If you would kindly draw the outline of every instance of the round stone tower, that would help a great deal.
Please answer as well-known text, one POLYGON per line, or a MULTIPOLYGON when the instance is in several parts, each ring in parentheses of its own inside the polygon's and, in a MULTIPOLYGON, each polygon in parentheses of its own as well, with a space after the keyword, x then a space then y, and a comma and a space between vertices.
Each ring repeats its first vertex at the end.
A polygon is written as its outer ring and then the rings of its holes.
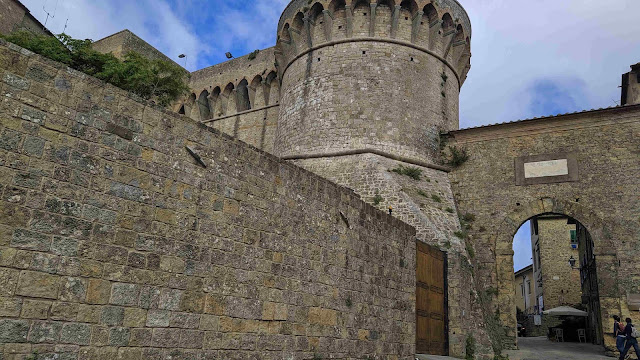
POLYGON ((293 0, 284 11, 279 22, 276 63, 282 82, 279 123, 275 143, 275 155, 287 158, 358 152, 377 151, 429 163, 436 162, 439 151, 439 133, 458 128, 459 120, 458 112, 459 90, 470 68, 470 48, 471 26, 468 16, 457 0, 293 0))

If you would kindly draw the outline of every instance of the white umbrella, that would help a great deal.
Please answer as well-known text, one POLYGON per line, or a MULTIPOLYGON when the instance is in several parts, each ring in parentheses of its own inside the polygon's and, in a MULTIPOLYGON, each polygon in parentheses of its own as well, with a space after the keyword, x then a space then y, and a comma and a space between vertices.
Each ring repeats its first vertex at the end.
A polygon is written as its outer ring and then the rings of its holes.
POLYGON ((560 306, 562 307, 558 307, 542 312, 546 315, 561 316, 568 316, 587 317, 588 313, 584 311, 576 309, 572 307, 566 306, 560 306))

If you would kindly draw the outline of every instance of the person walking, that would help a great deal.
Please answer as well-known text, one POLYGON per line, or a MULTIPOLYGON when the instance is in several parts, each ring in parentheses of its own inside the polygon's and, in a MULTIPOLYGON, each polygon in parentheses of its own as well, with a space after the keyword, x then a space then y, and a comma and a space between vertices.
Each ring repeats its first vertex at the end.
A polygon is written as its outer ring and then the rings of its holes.
POLYGON ((620 317, 616 315, 613 315, 614 323, 613 330, 613 334, 616 339, 616 347, 620 354, 624 351, 626 337, 625 333, 624 335, 625 326, 621 321, 620 317))
POLYGON ((630 318, 626 318, 625 320, 627 324, 624 331, 624 335, 626 336, 626 344, 622 352, 621 352, 619 360, 624 360, 630 348, 633 347, 637 357, 640 357, 640 347, 638 344, 637 336, 638 336, 637 330, 634 327, 630 318))

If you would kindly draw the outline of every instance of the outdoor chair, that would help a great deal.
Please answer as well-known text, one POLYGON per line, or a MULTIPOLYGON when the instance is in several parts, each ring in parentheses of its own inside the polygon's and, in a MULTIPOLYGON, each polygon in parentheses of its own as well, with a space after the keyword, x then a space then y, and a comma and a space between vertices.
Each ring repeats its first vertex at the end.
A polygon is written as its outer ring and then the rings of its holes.
POLYGON ((587 341, 586 334, 586 330, 584 329, 579 329, 577 330, 578 334, 578 339, 581 344, 583 341, 583 339, 585 344, 587 341))
POLYGON ((555 331, 555 338, 556 342, 564 342, 563 331, 563 329, 556 328, 555 331))

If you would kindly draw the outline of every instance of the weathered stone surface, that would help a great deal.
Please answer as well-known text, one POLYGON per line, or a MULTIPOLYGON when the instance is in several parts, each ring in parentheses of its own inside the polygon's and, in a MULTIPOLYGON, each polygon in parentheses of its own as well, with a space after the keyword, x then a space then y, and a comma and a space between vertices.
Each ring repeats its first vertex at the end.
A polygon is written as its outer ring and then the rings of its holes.
POLYGON ((119 326, 123 324, 124 318, 124 308, 120 307, 110 306, 106 306, 102 308, 101 323, 102 324, 110 326, 119 326))
POLYGON ((21 271, 16 294, 29 297, 37 297, 42 298, 55 299, 58 297, 59 283, 59 277, 52 275, 37 272, 25 271, 21 271))
POLYGON ((60 335, 60 342, 64 344, 86 345, 90 345, 91 333, 91 327, 86 324, 80 324, 68 323, 63 325, 60 335))
POLYGON ((27 337, 29 330, 30 325, 29 321, 21 320, 0 319, 0 342, 5 343, 23 343, 27 341, 27 337))
POLYGON ((57 322, 47 322, 35 321, 32 326, 29 335, 29 342, 36 343, 57 343, 59 339, 62 328, 62 324, 57 322))
MULTIPOLYGON (((405 357, 413 353, 413 258, 407 257, 407 268, 399 267, 399 253, 413 253, 415 230, 363 203, 350 191, 179 116, 133 100, 130 95, 65 68, 54 69, 35 55, 29 55, 29 68, 42 68, 44 76, 31 69, 28 92, 40 97, 48 91, 56 92, 35 109, 15 98, 10 115, 11 128, 0 128, 4 153, 0 154, 0 248, 0 286, 7 291, 6 315, 24 322, 26 333, 15 341, 40 343, 44 354, 69 354, 79 359, 154 358, 199 359, 208 356, 215 358, 281 358, 288 345, 292 357, 306 357, 312 345, 295 350, 296 337, 312 334, 328 358, 358 357, 354 345, 336 344, 335 337, 347 344, 358 340, 347 330, 359 326, 354 310, 343 306, 346 293, 354 294, 363 308, 376 308, 367 318, 381 333, 379 339, 368 341, 385 356, 405 357), (328 325, 308 323, 308 311, 312 305, 337 315, 317 318, 328 325), (186 153, 185 144, 196 150, 209 167, 203 169, 186 153), (127 130, 118 136, 106 129, 109 122, 127 130), (271 303, 268 320, 263 320, 264 303, 271 303), (350 218, 350 227, 341 222, 338 210, 350 218), (48 248, 39 236, 22 236, 32 233, 47 237, 48 248), (383 293, 384 300, 371 298, 370 293, 383 293), (37 330, 27 339, 28 327, 37 330), (16 230, 31 232, 21 233, 13 243, 16 230)), ((251 138, 275 137, 277 106, 255 114, 251 138)), ((264 105, 277 103, 279 90, 274 87, 268 100, 262 94, 264 105)), ((0 41, 0 54, 15 52, 0 41)), ((3 327, 19 328, 16 322, 3 327)))
POLYGON ((111 304, 127 306, 134 306, 138 304, 138 299, 140 292, 140 286, 133 284, 115 283, 112 288, 111 295, 111 304))
POLYGON ((21 229, 17 229, 13 234, 13 238, 11 244, 12 247, 46 252, 49 251, 51 244, 51 237, 49 236, 26 230, 21 229))

